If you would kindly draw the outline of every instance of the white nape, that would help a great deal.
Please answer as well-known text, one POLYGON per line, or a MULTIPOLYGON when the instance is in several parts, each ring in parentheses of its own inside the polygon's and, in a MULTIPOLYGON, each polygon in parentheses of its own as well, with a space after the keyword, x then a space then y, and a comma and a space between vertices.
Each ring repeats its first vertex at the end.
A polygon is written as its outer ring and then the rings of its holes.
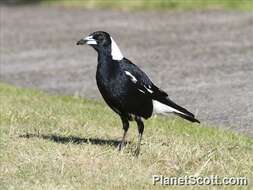
POLYGON ((122 60, 123 58, 123 56, 119 48, 115 42, 112 37, 110 37, 111 39, 111 51, 112 59, 115 60, 122 60))
POLYGON ((178 113, 182 114, 186 115, 185 114, 177 110, 176 109, 164 104, 159 102, 160 101, 152 100, 153 104, 153 114, 161 114, 165 115, 166 114, 175 112, 178 113))
POLYGON ((125 71, 125 74, 130 77, 131 81, 134 83, 138 82, 137 81, 137 80, 129 71, 125 71))

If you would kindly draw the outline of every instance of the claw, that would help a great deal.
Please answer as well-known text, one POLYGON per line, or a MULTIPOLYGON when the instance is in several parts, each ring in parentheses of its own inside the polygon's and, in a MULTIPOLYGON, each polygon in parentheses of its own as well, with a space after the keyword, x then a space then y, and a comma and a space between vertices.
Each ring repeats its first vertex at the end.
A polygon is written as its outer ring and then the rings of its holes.
POLYGON ((118 151, 122 151, 124 147, 125 146, 123 142, 121 142, 117 147, 118 151))
POLYGON ((133 153, 136 158, 138 158, 138 157, 140 153, 140 147, 137 147, 134 151, 133 153))

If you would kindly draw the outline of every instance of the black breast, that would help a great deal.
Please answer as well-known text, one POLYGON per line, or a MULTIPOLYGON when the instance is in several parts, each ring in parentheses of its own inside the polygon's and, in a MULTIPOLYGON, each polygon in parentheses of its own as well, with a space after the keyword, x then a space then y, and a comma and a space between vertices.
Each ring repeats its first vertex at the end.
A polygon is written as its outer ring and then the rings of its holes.
POLYGON ((108 70, 104 68, 98 68, 96 78, 98 87, 101 94, 105 101, 109 106, 113 110, 120 115, 124 116, 128 116, 129 114, 133 114, 145 118, 149 118, 152 114, 153 106, 151 98, 147 97, 135 87, 129 79, 123 72, 120 68, 115 68, 108 70))

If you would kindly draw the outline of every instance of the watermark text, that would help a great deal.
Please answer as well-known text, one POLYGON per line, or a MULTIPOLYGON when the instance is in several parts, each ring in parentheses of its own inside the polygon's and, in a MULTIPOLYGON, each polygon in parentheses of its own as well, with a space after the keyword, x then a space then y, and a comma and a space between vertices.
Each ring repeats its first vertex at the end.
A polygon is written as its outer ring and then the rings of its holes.
POLYGON ((247 177, 222 177, 214 175, 210 176, 193 176, 173 177, 168 177, 161 175, 153 175, 152 178, 153 185, 198 185, 239 185, 244 186, 248 185, 248 181, 247 177))

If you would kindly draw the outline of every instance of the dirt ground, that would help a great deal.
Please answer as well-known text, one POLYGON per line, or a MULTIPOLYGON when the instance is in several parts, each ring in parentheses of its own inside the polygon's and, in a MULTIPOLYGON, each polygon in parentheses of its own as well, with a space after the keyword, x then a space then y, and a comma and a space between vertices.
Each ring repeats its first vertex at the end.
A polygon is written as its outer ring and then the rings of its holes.
POLYGON ((167 91, 171 99, 195 113, 202 122, 232 129, 253 136, 253 13, 213 11, 185 12, 128 12, 97 10, 85 10, 73 8, 29 6, 9 7, 1 6, 1 75, 0 80, 22 87, 37 88, 53 93, 73 95, 79 95, 90 98, 101 98, 96 86, 95 77, 96 64, 97 58, 94 50, 86 46, 75 46, 76 41, 94 31, 99 30, 108 31, 114 38, 125 56, 141 67, 159 87, 167 91))

